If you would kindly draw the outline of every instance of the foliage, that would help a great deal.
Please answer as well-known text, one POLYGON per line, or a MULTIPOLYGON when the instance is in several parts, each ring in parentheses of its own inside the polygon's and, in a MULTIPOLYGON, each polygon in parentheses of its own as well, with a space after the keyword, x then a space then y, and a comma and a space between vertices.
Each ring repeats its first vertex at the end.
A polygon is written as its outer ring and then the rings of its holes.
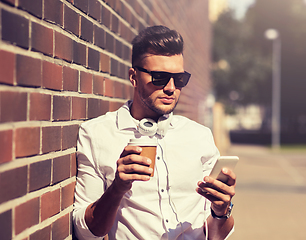
POLYGON ((250 47, 250 43, 252 34, 252 30, 251 26, 242 21, 235 19, 231 10, 223 13, 213 25, 213 50, 212 54, 213 58, 212 75, 214 83, 217 100, 224 103, 229 113, 237 105, 247 105, 253 103, 264 104, 269 100, 269 96, 271 85, 268 80, 271 74, 271 62, 269 57, 265 56, 255 47, 250 47))
POLYGON ((260 104, 269 107, 271 102, 272 44, 272 42, 264 38, 264 32, 271 27, 277 29, 280 33, 282 45, 282 64, 281 69, 282 87, 282 111, 282 118, 295 117, 297 118, 306 115, 306 108, 300 105, 306 102, 306 96, 305 92, 306 86, 306 63, 305 59, 306 53, 306 4, 304 0, 257 0, 248 10, 244 19, 240 20, 236 20, 232 11, 225 12, 220 17, 213 25, 213 45, 212 56, 213 60, 212 73, 217 100, 222 102, 227 106, 232 107, 236 105, 246 105, 250 103, 260 104))

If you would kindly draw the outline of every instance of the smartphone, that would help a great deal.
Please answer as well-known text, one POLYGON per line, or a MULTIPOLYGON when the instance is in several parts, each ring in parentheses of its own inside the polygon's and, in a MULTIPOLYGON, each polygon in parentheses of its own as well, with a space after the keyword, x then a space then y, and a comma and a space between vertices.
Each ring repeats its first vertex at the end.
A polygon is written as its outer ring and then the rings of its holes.
POLYGON ((221 170, 224 168, 227 168, 233 171, 239 159, 239 157, 235 156, 222 156, 218 158, 209 176, 225 183, 227 182, 228 178, 227 176, 223 174, 221 170))

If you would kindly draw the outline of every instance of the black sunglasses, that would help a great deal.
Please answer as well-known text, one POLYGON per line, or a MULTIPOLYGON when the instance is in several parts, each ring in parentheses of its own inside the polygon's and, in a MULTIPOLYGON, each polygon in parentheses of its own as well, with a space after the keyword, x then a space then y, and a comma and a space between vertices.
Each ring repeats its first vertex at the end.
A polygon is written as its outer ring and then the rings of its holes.
POLYGON ((176 87, 185 87, 187 84, 190 78, 191 74, 185 71, 181 73, 172 73, 161 71, 150 71, 144 68, 136 66, 132 67, 135 68, 142 72, 144 72, 150 74, 152 77, 152 84, 156 86, 166 86, 172 77, 174 79, 174 83, 176 87))

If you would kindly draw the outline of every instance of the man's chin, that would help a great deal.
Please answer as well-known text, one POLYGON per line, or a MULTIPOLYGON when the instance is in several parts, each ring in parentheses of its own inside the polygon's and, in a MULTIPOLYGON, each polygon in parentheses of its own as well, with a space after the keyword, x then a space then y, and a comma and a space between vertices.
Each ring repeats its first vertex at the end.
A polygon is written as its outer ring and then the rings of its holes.
POLYGON ((155 108, 155 112, 156 112, 162 115, 171 113, 174 109, 176 105, 176 104, 163 104, 159 106, 156 106, 155 108))

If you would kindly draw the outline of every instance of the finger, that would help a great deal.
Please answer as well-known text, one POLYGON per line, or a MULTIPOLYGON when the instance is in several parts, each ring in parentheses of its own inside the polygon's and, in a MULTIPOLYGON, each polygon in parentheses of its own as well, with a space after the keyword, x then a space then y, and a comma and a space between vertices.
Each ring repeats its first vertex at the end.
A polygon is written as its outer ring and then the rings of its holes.
POLYGON ((235 185, 228 185, 228 183, 224 183, 218 180, 212 178, 208 176, 206 176, 203 182, 199 182, 198 185, 199 187, 204 188, 209 187, 207 188, 212 188, 225 194, 231 195, 232 196, 234 195, 234 191, 235 185))
POLYGON ((119 162, 124 165, 137 164, 141 165, 148 166, 152 163, 152 160, 149 158, 142 156, 134 154, 131 154, 127 156, 122 158, 119 162))
POLYGON ((236 176, 234 172, 229 169, 225 168, 223 168, 222 171, 223 174, 229 177, 228 178, 228 179, 226 184, 230 186, 235 186, 236 182, 236 176))
POLYGON ((208 187, 203 188, 199 187, 196 190, 199 194, 211 201, 213 202, 218 201, 227 202, 231 200, 231 195, 225 194, 212 188, 208 187))
POLYGON ((126 146, 120 156, 120 158, 124 157, 130 154, 140 154, 142 150, 142 148, 138 146, 133 146, 129 145, 127 146, 126 146))
POLYGON ((206 198, 211 202, 217 205, 221 205, 219 206, 223 205, 226 199, 222 199, 218 198, 207 191, 204 190, 200 188, 197 188, 196 190, 198 194, 199 194, 206 198))
POLYGON ((119 178, 123 181, 127 182, 140 181, 146 181, 150 180, 150 176, 148 175, 139 174, 135 173, 128 174, 123 172, 119 172, 119 178))
POLYGON ((209 177, 205 177, 204 180, 206 181, 202 182, 198 182, 198 187, 202 190, 200 191, 208 193, 211 195, 219 199, 224 201, 228 201, 228 199, 233 197, 235 194, 235 187, 233 186, 229 186, 226 184, 224 184, 224 183, 209 177))
POLYGON ((119 172, 124 172, 126 174, 133 174, 146 175, 150 175, 153 171, 153 169, 147 166, 145 166, 137 164, 131 164, 127 165, 121 165, 118 169, 119 172))

